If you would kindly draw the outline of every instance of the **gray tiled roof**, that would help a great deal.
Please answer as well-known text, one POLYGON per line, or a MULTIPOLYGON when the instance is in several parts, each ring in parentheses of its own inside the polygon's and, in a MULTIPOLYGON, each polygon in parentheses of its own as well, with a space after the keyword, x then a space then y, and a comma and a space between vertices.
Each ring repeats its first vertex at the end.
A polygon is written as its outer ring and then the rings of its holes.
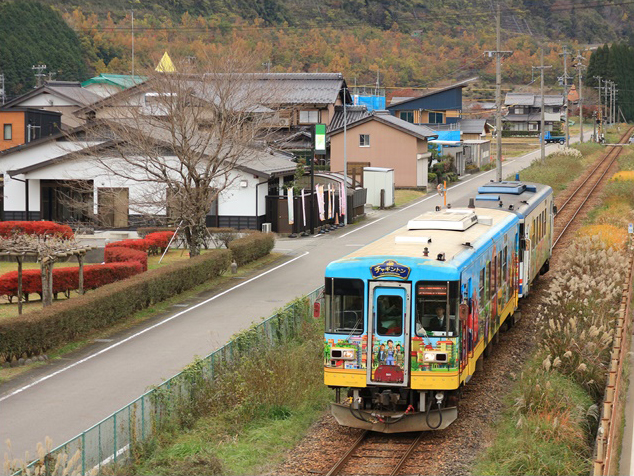
MULTIPOLYGON (((346 119, 348 125, 355 122, 370 115, 370 113, 364 105, 358 106, 346 106, 346 119)), ((335 111, 328 128, 331 131, 339 128, 343 128, 344 122, 344 115, 343 106, 335 106, 335 111)))
POLYGON ((297 164, 291 160, 288 156, 275 152, 263 150, 255 155, 249 162, 241 165, 240 168, 266 175, 270 177, 276 175, 284 175, 292 173, 296 170, 297 164))
MULTIPOLYGON (((422 139, 426 139, 430 137, 436 137, 439 135, 428 127, 423 125, 416 125, 403 120, 394 116, 387 111, 383 111, 375 110, 370 114, 348 125, 354 127, 370 120, 376 120, 385 124, 401 130, 409 134, 422 139)), ((337 134, 343 131, 343 125, 336 129, 332 129, 329 134, 337 134)))
POLYGON ((472 134, 481 134, 484 132, 486 121, 486 119, 462 119, 460 122, 460 129, 463 133, 472 134))
MULTIPOLYGON (((541 107, 541 95, 524 93, 507 93, 505 100, 505 106, 524 106, 541 107)), ((559 106, 563 105, 563 96, 559 95, 544 95, 544 103, 548 106, 559 106)))
POLYGON ((71 101, 76 103, 76 105, 81 107, 89 105, 104 98, 81 87, 80 82, 66 81, 48 81, 43 85, 28 92, 23 95, 16 98, 6 104, 5 107, 13 107, 28 99, 36 96, 41 93, 45 93, 63 96, 71 101))

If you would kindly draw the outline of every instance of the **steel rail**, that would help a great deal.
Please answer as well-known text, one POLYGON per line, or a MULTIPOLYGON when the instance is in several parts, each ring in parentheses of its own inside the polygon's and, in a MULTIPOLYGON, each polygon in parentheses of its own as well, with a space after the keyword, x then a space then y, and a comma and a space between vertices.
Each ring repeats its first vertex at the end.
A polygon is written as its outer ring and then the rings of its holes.
MULTIPOLYGON (((570 196, 562 205, 558 207, 559 211, 563 210, 566 206, 576 195, 579 191, 590 179, 597 170, 604 164, 607 159, 613 152, 618 151, 617 156, 619 155, 622 149, 621 147, 611 146, 612 148, 608 153, 604 159, 591 171, 586 178, 570 196)), ((620 144, 624 144, 625 138, 631 136, 633 127, 632 127, 626 131, 620 139, 619 142, 620 144)))
POLYGON ((402 457, 399 461, 396 466, 390 474, 390 476, 397 476, 405 462, 413 451, 418 445, 424 434, 425 433, 421 432, 402 457))
POLYGON ((348 460, 352 454, 361 444, 366 438, 369 434, 369 430, 365 430, 359 437, 352 446, 342 457, 331 469, 326 476, 332 476, 337 475, 342 468, 348 460))
MULTIPOLYGON (((592 195, 595 190, 601 182, 613 164, 622 152, 622 148, 613 148, 606 156, 583 182, 573 193, 559 210, 561 211, 567 203, 568 204, 577 195, 580 190, 589 180, 597 169, 606 163, 611 154, 616 150, 616 152, 603 172, 589 191, 586 196, 573 215, 568 221, 555 240, 552 247, 555 248, 565 233, 592 195)), ((622 136, 621 141, 630 136, 634 129, 634 125, 622 136)))

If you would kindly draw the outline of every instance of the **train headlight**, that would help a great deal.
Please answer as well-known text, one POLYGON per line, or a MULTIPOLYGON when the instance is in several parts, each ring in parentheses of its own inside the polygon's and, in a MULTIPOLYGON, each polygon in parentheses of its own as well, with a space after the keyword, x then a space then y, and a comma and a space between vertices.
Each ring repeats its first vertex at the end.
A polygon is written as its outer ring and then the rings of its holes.
POLYGON ((447 362, 447 354, 443 352, 425 352, 424 355, 424 362, 443 362, 443 363, 447 362))
POLYGON ((331 359, 342 360, 356 360, 356 350, 347 348, 331 348, 331 359))

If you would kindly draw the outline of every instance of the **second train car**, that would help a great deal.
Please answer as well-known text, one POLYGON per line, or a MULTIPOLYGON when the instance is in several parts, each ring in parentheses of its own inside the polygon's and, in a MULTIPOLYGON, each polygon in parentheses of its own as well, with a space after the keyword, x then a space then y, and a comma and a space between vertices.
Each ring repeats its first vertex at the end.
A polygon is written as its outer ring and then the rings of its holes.
POLYGON ((332 412, 339 424, 387 433, 443 429, 457 419, 457 403, 462 386, 467 384, 476 370, 477 362, 488 351, 502 324, 513 325, 519 298, 527 294, 536 277, 547 270, 552 249, 553 219, 556 212, 552 190, 549 186, 516 181, 512 182, 491 182, 481 188, 466 208, 447 208, 425 213, 394 232, 328 265, 325 280, 325 338, 324 361, 325 384, 337 390, 337 401, 332 404, 332 412), (348 399, 342 400, 341 389, 347 390, 348 399))

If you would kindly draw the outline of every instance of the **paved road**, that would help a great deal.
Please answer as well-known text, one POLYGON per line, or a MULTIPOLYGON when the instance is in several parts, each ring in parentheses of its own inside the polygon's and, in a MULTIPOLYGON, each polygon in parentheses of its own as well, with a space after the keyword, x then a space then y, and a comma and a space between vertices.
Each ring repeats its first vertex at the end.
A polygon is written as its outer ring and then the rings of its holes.
MULTIPOLYGON (((318 237, 278 240, 276 249, 288 255, 287 261, 250 279, 238 281, 235 287, 195 298, 174 307, 164 314, 105 343, 97 343, 75 355, 52 363, 0 387, 0 443, 10 437, 15 456, 28 451, 33 455, 38 441, 50 436, 56 445, 63 443, 135 399, 151 386, 177 373, 196 356, 205 356, 222 345, 233 335, 296 297, 307 294, 322 284, 324 271, 327 264, 392 231, 411 219, 441 203, 440 196, 431 194, 409 205, 395 210, 375 212, 362 224, 341 229, 334 233, 318 237)), ((448 191, 448 202, 466 202, 466 198, 474 196, 478 186, 495 178, 495 170, 465 178, 448 191)), ((504 163, 504 177, 523 169, 538 155, 538 151, 504 163)), ((550 152, 560 146, 554 145, 547 148, 550 152)))

